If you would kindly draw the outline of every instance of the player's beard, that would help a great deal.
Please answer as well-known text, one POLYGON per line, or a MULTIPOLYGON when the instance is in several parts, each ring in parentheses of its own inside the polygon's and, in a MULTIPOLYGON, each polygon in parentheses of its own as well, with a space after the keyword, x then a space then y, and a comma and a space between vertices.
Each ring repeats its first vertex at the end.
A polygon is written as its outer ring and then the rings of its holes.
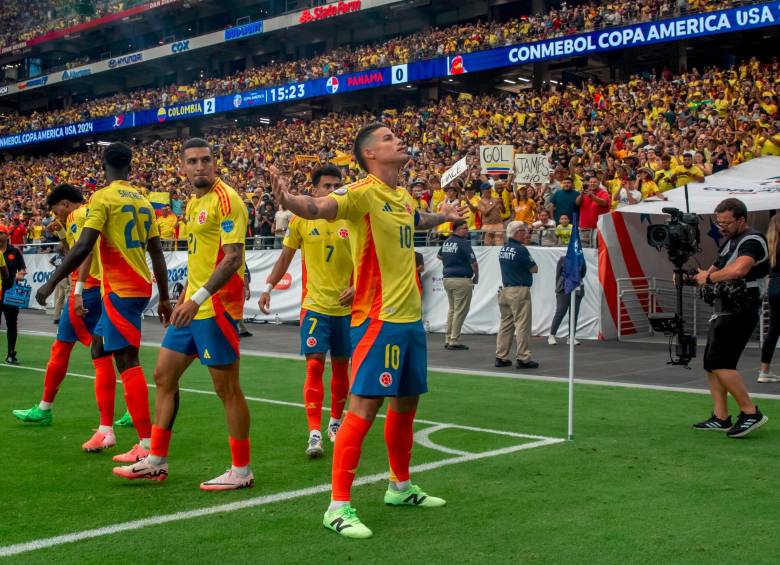
POLYGON ((195 188, 200 189, 206 189, 210 188, 213 183, 213 180, 210 180, 204 177, 198 177, 193 179, 192 183, 195 188))

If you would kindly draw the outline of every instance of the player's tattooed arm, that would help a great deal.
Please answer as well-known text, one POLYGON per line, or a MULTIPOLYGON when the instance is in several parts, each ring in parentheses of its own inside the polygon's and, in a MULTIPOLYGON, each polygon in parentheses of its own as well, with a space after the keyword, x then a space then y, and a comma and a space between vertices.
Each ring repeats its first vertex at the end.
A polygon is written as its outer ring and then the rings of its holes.
POLYGON ((443 214, 439 213, 418 212, 418 218, 415 227, 418 230, 423 231, 432 229, 446 221, 443 214))
POLYGON ((439 213, 431 213, 419 211, 416 214, 415 228, 420 231, 429 230, 434 228, 442 223, 464 219, 466 211, 466 207, 455 204, 448 204, 442 203, 439 208, 439 213))
POLYGON ((282 174, 280 170, 272 165, 270 168, 271 184, 274 196, 285 208, 297 216, 307 219, 324 219, 331 220, 335 219, 338 211, 338 204, 334 199, 327 197, 316 198, 305 195, 294 195, 289 192, 290 183, 290 179, 282 174))
POLYGON ((222 288, 239 269, 244 263, 243 251, 244 245, 239 243, 233 243, 231 244, 224 244, 222 248, 224 255, 222 259, 204 286, 212 295, 222 288))

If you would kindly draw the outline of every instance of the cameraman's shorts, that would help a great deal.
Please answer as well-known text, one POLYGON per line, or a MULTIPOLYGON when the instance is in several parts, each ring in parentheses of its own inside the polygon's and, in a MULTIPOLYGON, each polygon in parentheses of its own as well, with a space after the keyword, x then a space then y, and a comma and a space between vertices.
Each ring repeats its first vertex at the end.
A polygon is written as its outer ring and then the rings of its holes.
POLYGON ((752 308, 739 313, 721 314, 710 322, 703 362, 704 371, 710 372, 720 369, 726 369, 735 370, 741 355, 755 329, 759 316, 757 308, 752 308))

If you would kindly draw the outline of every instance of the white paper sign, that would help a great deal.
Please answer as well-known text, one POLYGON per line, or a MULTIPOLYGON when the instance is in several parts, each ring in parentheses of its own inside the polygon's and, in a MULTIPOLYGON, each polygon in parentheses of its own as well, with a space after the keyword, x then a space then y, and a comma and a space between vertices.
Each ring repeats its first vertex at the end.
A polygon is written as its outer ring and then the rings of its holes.
POLYGON ((521 183, 525 184, 536 183, 549 183, 551 167, 547 156, 540 154, 517 154, 514 161, 515 167, 515 183, 521 183))
POLYGON ((497 175, 508 174, 512 171, 514 152, 514 147, 511 145, 481 145, 479 150, 481 173, 491 175, 497 175))
POLYGON ((468 167, 467 163, 467 159, 468 158, 464 157, 458 161, 449 169, 442 175, 441 180, 441 187, 444 187, 467 171, 468 167))

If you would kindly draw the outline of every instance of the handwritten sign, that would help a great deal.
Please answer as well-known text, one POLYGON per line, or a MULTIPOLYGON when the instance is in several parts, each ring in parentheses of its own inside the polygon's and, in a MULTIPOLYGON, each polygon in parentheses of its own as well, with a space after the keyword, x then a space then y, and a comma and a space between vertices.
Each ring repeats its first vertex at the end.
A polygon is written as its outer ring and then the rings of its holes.
POLYGON ((514 152, 514 147, 511 145, 481 145, 479 150, 481 173, 491 175, 497 175, 508 174, 512 171, 514 152))
POLYGON ((547 155, 533 154, 517 154, 514 159, 515 169, 515 182, 519 184, 542 183, 549 183, 551 167, 547 155))
POLYGON ((468 167, 467 163, 467 159, 468 158, 464 157, 458 161, 449 169, 442 175, 441 180, 441 186, 442 188, 446 186, 467 171, 468 167))

